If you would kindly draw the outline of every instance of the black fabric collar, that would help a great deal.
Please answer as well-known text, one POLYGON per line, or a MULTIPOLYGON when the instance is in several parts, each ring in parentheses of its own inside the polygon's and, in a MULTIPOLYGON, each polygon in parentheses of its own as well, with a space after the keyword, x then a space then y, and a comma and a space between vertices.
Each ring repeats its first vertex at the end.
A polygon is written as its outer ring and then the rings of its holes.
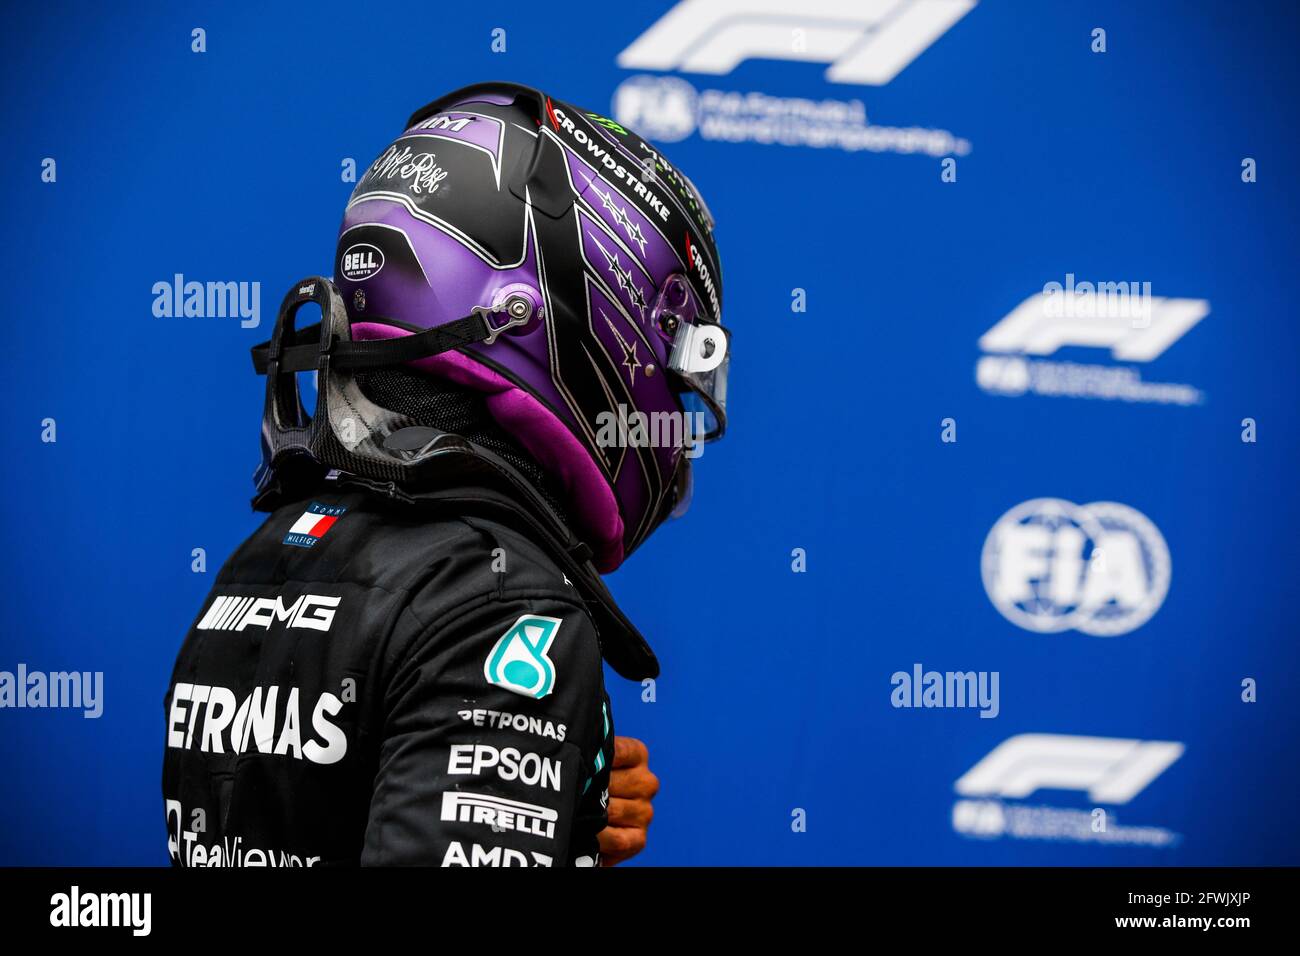
POLYGON ((592 550, 576 536, 535 491, 518 479, 513 487, 498 489, 487 483, 456 484, 415 491, 401 489, 393 482, 379 482, 342 474, 336 479, 340 487, 357 487, 407 505, 442 515, 473 515, 497 521, 529 537, 550 554, 581 595, 597 631, 603 657, 619 675, 633 681, 659 676, 659 663, 649 644, 620 608, 591 561, 592 550))

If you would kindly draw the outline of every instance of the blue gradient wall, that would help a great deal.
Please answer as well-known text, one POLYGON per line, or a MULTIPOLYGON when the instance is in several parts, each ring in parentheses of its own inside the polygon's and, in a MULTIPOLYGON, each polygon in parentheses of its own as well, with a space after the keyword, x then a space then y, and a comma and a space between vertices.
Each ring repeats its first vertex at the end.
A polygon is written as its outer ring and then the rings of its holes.
MULTIPOLYGON (((299 276, 328 270, 345 199, 344 158, 363 166, 435 95, 483 78, 512 79, 679 139, 663 148, 709 198, 724 259, 725 317, 734 334, 729 436, 699 459, 693 512, 660 532, 610 583, 665 664, 653 693, 609 675, 618 732, 645 738, 663 786, 644 864, 1300 864, 1293 795, 1297 782, 1297 344, 1295 296, 1297 111, 1294 7, 1219 3, 984 3, 950 24, 885 84, 832 82, 825 62, 747 58, 725 73, 619 65, 617 59, 671 4, 487 8, 477 5, 134 5, 51 4, 6 14, 0 54, 7 339, 0 358, 4 492, 0 499, 0 669, 103 671, 105 712, 0 709, 0 864, 164 864, 167 855, 159 786, 164 694, 174 652, 222 560, 257 523, 248 507, 262 395, 246 349, 267 336, 280 295, 299 276), (1015 505, 1039 499, 1125 504, 1158 528, 1170 566, 1168 590, 1144 624, 1112 636, 1025 628, 998 610, 981 569, 989 534, 1015 505), (1151 359, 1123 360, 1109 347, 1065 342, 1049 353, 988 350, 980 338, 1028 298, 1066 280, 1150 282, 1153 296, 1208 303, 1208 312, 1151 359), (698 123, 710 91, 859 104, 871 126, 951 131, 952 154, 728 139, 698 123), (262 321, 154 317, 152 285, 180 273, 190 280, 260 282, 262 321), (893 707, 891 676, 923 669, 999 673, 999 710, 893 707), (1036 394, 1025 375, 1076 374, 1045 363, 1192 387, 1196 403, 1036 394), (1042 807, 1165 832, 1164 845, 1017 830, 1042 807), (1179 756, 1142 782, 1140 744, 1083 760, 1070 738, 1180 743, 1179 756), (955 785, 1002 743, 1025 734, 1055 735, 965 795, 955 785), (206 29, 207 52, 191 53, 192 28, 206 29), (207 549, 208 572, 191 571, 193 548, 207 549), (57 160, 57 182, 42 182, 43 159, 57 160), (506 53, 492 52, 492 29, 505 29, 506 53), (56 420, 57 442, 42 442, 43 420, 56 420), (1128 774, 1127 790, 1090 786, 1128 774)), ((1118 581, 1149 595, 1160 555, 1133 527, 1143 573, 1118 581)), ((991 568, 1004 582, 1033 572, 995 555, 991 568)), ((800 119, 783 136, 803 141, 816 132, 800 119)), ((1049 625, 1056 611, 1039 601, 1028 617, 1049 625)), ((1069 527, 1101 519, 1084 508, 1069 527)))

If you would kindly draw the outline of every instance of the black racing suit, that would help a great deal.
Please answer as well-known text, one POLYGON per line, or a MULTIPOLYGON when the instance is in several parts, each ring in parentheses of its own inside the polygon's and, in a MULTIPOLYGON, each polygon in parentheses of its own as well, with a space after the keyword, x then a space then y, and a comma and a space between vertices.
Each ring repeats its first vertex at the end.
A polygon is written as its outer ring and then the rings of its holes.
POLYGON ((188 866, 381 865, 594 865, 598 860, 597 834, 605 825, 613 731, 596 630, 584 599, 554 557, 524 532, 495 518, 417 509, 366 491, 330 486, 314 495, 279 507, 227 562, 179 652, 165 704, 166 732, 163 783, 170 853, 173 863, 188 866))

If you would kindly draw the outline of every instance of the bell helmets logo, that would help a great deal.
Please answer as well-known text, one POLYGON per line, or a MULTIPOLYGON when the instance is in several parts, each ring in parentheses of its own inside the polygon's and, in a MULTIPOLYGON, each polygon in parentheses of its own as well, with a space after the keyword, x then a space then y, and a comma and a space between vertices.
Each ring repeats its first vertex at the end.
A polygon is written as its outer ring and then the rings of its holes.
POLYGON ((1079 505, 1061 499, 1043 498, 1024 502, 1001 516, 986 538, 981 563, 983 582, 990 600, 1001 614, 1019 627, 1042 634, 1072 630, 1096 636, 1116 636, 1137 629, 1154 615, 1166 598, 1171 578, 1171 557, 1164 538, 1154 524, 1137 510, 1111 501, 1079 505))
POLYGON ((619 66, 626 69, 674 70, 717 75, 730 73, 741 63, 754 58, 829 63, 825 77, 829 82, 881 86, 891 81, 977 4, 975 0, 805 0, 795 5, 786 0, 682 0, 617 56, 619 66))
POLYGON ((1178 742, 1067 735, 1030 733, 1013 736, 1002 742, 957 781, 954 787, 959 795, 1013 798, 1025 798, 1040 789, 1086 790, 1090 801, 1119 805, 1128 803, 1184 754, 1184 745, 1178 742))
POLYGON ((562 623, 558 618, 527 614, 521 616, 496 642, 484 662, 484 675, 488 683, 523 696, 540 699, 550 694, 554 688, 556 673, 555 665, 547 653, 562 623))
POLYGON ((352 281, 364 281, 380 272, 385 262, 383 252, 377 246, 367 243, 357 243, 346 249, 340 260, 340 271, 345 279, 352 281))

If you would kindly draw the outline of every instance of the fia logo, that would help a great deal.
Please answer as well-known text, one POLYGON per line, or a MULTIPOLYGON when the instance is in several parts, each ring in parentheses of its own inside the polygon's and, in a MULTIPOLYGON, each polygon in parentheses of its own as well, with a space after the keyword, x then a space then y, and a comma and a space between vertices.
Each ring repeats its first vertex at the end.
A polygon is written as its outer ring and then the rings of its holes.
POLYGON ((484 666, 484 676, 489 683, 523 696, 541 699, 553 691, 556 675, 555 667, 547 653, 562 622, 556 618, 527 614, 521 616, 498 640, 486 658, 484 666))
POLYGON ((1096 636, 1114 636, 1135 630, 1155 614, 1167 595, 1171 577, 1171 559, 1165 540, 1154 524, 1137 510, 1109 501, 1080 506, 1064 500, 1044 498, 1022 503, 1001 517, 987 536, 982 555, 982 578, 990 600, 1005 618, 1025 629, 1047 634, 1072 629, 1096 636))

